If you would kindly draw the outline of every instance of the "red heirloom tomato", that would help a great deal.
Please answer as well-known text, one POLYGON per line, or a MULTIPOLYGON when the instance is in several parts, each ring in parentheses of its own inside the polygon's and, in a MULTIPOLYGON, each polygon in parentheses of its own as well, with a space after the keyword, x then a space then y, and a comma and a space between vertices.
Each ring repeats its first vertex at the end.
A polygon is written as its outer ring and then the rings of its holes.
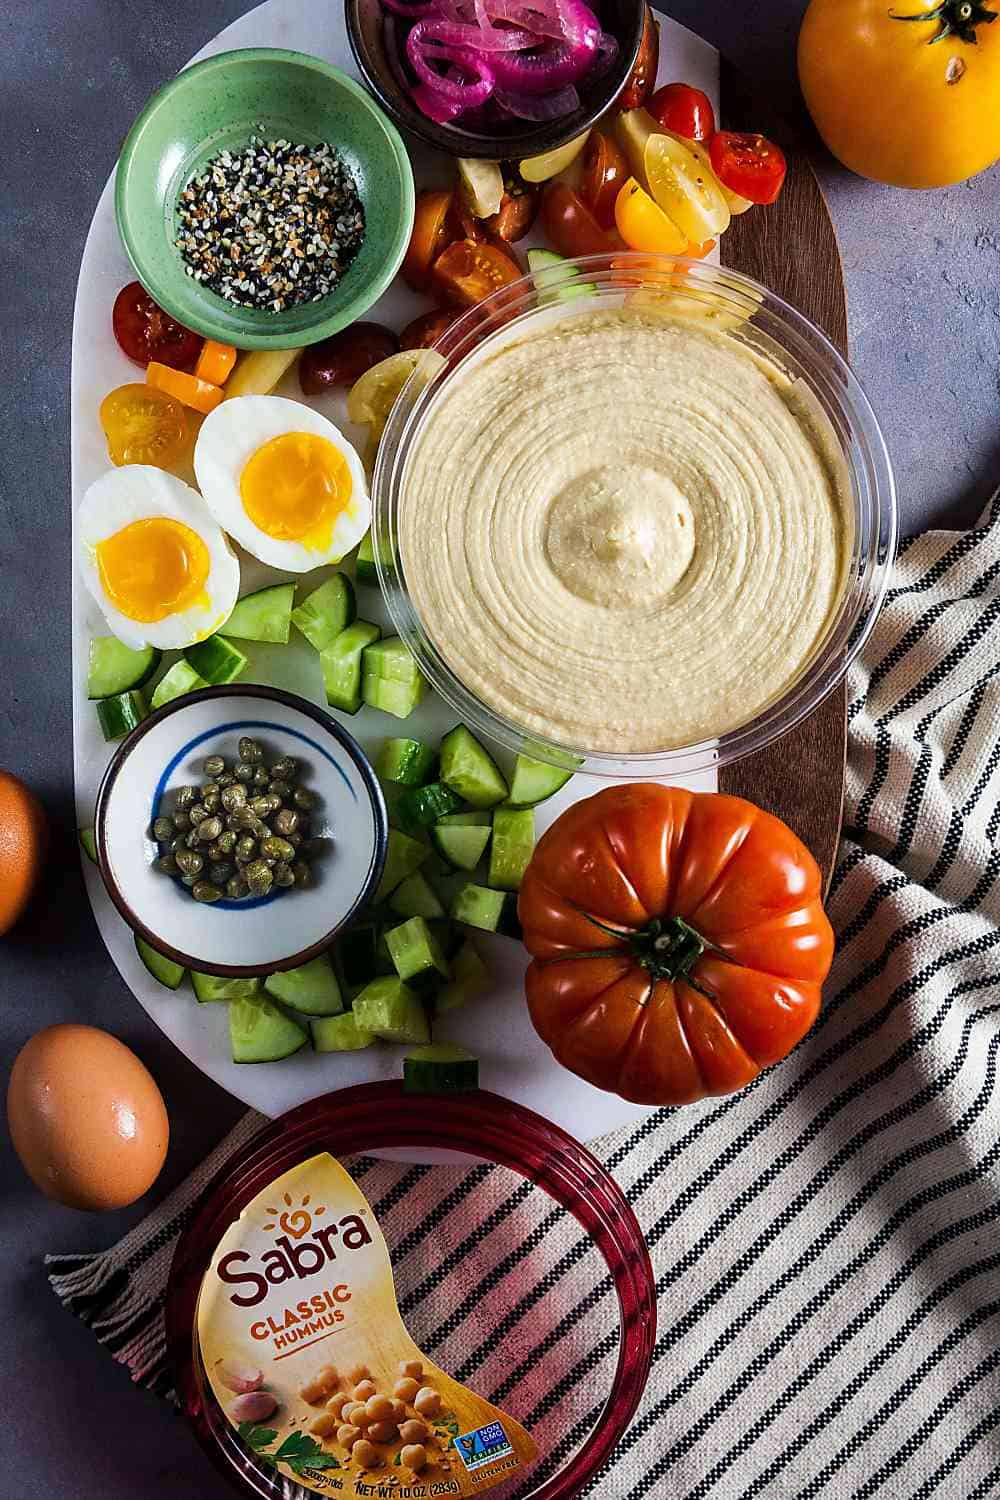
POLYGON ((580 196, 562 182, 555 181, 548 184, 543 194, 541 214, 543 228, 550 243, 561 254, 568 257, 614 253, 618 243, 611 233, 603 229, 594 214, 580 196))
POLYGON ((115 299, 112 319, 115 338, 128 358, 140 365, 146 366, 152 361, 182 370, 189 369, 198 357, 203 341, 201 337, 180 324, 156 304, 139 282, 135 281, 122 288, 115 299))
POLYGON ((562 1065, 598 1087, 639 1103, 672 1106, 739 1089, 791 1050, 809 1029, 819 1011, 821 988, 833 958, 833 933, 822 906, 820 871, 808 850, 783 822, 740 798, 648 784, 613 787, 570 807, 541 838, 522 883, 518 909, 531 962, 526 977, 527 1001, 535 1028, 562 1065))
POLYGON ((433 280, 436 288, 448 303, 466 307, 474 306, 495 291, 521 278, 521 269, 511 256, 492 244, 483 244, 467 239, 454 242, 438 257, 433 266, 433 280))

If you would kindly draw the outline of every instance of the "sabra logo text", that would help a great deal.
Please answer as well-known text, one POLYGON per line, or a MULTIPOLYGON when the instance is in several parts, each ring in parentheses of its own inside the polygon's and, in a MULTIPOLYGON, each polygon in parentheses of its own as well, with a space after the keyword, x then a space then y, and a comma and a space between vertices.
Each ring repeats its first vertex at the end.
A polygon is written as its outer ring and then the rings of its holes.
POLYGON ((286 1192, 283 1210, 266 1205, 266 1211, 273 1219, 262 1226, 266 1231, 277 1231, 273 1249, 267 1250, 256 1261, 246 1250, 234 1250, 221 1258, 215 1270, 223 1284, 241 1289, 230 1294, 230 1301, 238 1307, 255 1307, 267 1297, 269 1288, 293 1280, 305 1280, 324 1271, 328 1264, 337 1259, 338 1249, 358 1250, 372 1243, 372 1238, 362 1218, 356 1214, 347 1214, 339 1220, 317 1225, 326 1212, 324 1204, 309 1209, 310 1195, 306 1194, 297 1208, 286 1192))

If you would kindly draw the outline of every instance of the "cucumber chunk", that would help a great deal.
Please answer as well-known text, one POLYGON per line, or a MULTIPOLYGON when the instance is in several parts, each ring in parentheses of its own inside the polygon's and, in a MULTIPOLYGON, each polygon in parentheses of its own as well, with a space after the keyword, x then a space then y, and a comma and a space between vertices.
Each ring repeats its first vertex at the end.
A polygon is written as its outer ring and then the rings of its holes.
POLYGON ((386 942, 395 967, 399 977, 405 981, 417 978, 431 970, 435 970, 446 979, 450 977, 450 966, 442 953, 434 936, 423 917, 415 916, 386 932, 386 942))
POLYGON ((427 681, 421 677, 414 683, 406 683, 378 677, 365 672, 362 681, 362 698, 367 705, 401 719, 407 718, 425 697, 428 689, 427 681))
POLYGON ((362 701, 361 681, 362 673, 362 655, 366 647, 378 640, 381 633, 378 625, 362 620, 356 620, 336 637, 333 642, 320 653, 320 658, 327 700, 330 705, 351 715, 359 711, 362 701))
POLYGON ((451 979, 436 993, 435 1002, 435 1014, 461 1007, 490 987, 491 979, 487 965, 467 938, 451 959, 451 979))
POLYGON ((191 970, 191 977, 195 995, 199 1003, 224 1002, 257 996, 261 990, 261 982, 259 978, 224 978, 191 970))
POLYGON ((373 1044, 376 1039, 375 1034, 360 1027, 352 1010, 340 1014, 314 1019, 310 1023, 313 1045, 317 1053, 361 1050, 373 1044))
POLYGON ((465 939, 463 932, 449 917, 445 916, 440 918, 428 918, 428 925, 436 940, 445 958, 450 961, 458 952, 462 946, 465 939))
POLYGON ((86 856, 90 862, 96 864, 97 860, 95 833, 94 829, 90 828, 84 828, 79 830, 79 840, 86 856))
POLYGON ((342 979, 348 990, 360 989, 378 975, 377 948, 380 929, 373 923, 364 922, 355 926, 342 935, 337 944, 336 953, 342 979))
POLYGON ((140 959, 147 970, 160 984, 173 991, 177 991, 187 972, 184 967, 162 955, 136 933, 134 937, 136 950, 140 959))
POLYGON ((381 780, 411 786, 421 786, 428 781, 437 753, 430 747, 415 739, 401 738, 390 738, 385 740, 376 761, 376 771, 381 780))
POLYGON ((488 880, 490 885, 508 891, 518 890, 535 847, 534 813, 531 808, 521 809, 499 807, 494 810, 492 838, 488 880))
POLYGON ((286 644, 289 639, 295 583, 285 583, 263 588, 240 599, 235 606, 224 627, 227 637, 233 636, 245 640, 286 644))
POLYGON ((523 807, 534 806, 555 794, 572 778, 573 771, 538 761, 522 754, 518 754, 511 783, 509 800, 512 806, 523 807))
POLYGON ((430 1041, 430 1030, 425 1010, 419 998, 400 978, 384 977, 373 980, 355 999, 352 1012, 360 1028, 390 1042, 420 1044, 430 1041))
POLYGON ((479 1062, 477 1058, 465 1049, 454 1044, 438 1043, 415 1048, 404 1057, 403 1068, 404 1093, 427 1094, 450 1094, 478 1089, 479 1062))
POLYGON ((508 794, 508 786, 495 761, 464 725, 458 725, 445 735, 440 747, 441 779, 474 808, 488 808, 504 800, 508 794))
POLYGON ((376 892, 375 899, 376 904, 387 898, 405 878, 418 869, 430 852, 428 846, 395 829, 390 829, 388 836, 387 853, 382 878, 376 892))
POLYGON ((393 636, 376 642, 366 648, 363 654, 363 670, 366 676, 402 683, 413 684, 422 680, 422 675, 416 661, 406 645, 399 637, 393 636))
POLYGON ((248 665, 248 657, 222 635, 213 635, 185 650, 185 657, 194 670, 210 685, 222 685, 232 682, 242 674, 248 665))
POLYGON ((528 266, 534 281, 539 306, 554 305, 597 292, 596 284, 582 279, 581 271, 569 265, 564 257, 551 251, 532 248, 527 253, 528 266))
POLYGON ((435 824, 438 819, 456 811, 461 805, 461 798, 450 788, 438 781, 424 786, 407 788, 397 801, 394 811, 394 820, 404 832, 417 836, 435 824))
POLYGON ((356 619, 356 603, 353 585, 344 574, 336 573, 305 598, 291 613, 291 621, 317 651, 324 651, 356 619))
POLYGON ((105 741, 110 742, 120 739, 137 727, 147 715, 147 708, 141 691, 134 689, 113 697, 98 700, 95 704, 98 721, 105 741))
POLYGON ((452 902, 450 914, 453 920, 487 931, 514 937, 521 937, 516 897, 510 893, 484 887, 469 883, 457 892, 452 902))
POLYGON ((360 544, 356 556, 356 578, 359 583, 378 586, 378 577, 375 561, 374 541, 370 530, 365 535, 360 544))
POLYGON ((255 994, 232 1000, 229 1006, 229 1021, 232 1059, 234 1063, 258 1063, 282 1060, 300 1050, 309 1041, 309 1035, 304 1025, 286 1013, 265 994, 255 994))
POLYGON ((167 703, 187 693, 205 688, 209 685, 195 670, 186 659, 182 657, 172 665, 154 689, 151 701, 151 708, 155 710, 167 703))
POLYGON ((344 1005, 340 988, 329 957, 322 953, 306 964, 295 969, 268 975, 263 982, 267 992, 293 1009, 312 1016, 331 1016, 344 1011, 344 1005))
POLYGON ((436 849, 451 866, 466 871, 474 870, 482 857, 490 840, 492 830, 490 825, 477 825, 457 824, 446 819, 437 823, 431 830, 431 839, 436 849))
POLYGON ((100 636, 90 640, 87 688, 87 697, 92 700, 112 697, 143 685, 157 669, 161 659, 161 651, 151 646, 135 649, 128 647, 113 636, 100 636))
POLYGON ((422 873, 418 871, 401 881, 389 898, 389 905, 392 911, 403 917, 420 917, 428 919, 439 919, 445 916, 444 906, 422 873))

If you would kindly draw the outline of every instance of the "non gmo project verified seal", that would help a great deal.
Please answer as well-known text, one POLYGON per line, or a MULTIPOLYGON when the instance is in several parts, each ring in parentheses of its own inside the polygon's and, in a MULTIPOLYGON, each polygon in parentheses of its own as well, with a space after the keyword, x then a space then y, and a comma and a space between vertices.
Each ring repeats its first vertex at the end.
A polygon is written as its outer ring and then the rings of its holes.
POLYGON ((512 1454, 513 1450, 502 1424, 497 1420, 486 1425, 454 1438, 455 1446, 468 1472, 474 1472, 499 1459, 512 1454))

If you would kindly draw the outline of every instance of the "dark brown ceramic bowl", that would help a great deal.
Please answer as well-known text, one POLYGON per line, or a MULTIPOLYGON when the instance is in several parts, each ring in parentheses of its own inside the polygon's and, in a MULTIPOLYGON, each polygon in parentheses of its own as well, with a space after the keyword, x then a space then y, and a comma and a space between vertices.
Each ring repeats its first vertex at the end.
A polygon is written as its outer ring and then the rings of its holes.
POLYGON ((646 0, 591 0, 602 24, 618 40, 619 52, 611 69, 593 85, 579 84, 580 108, 558 120, 539 123, 513 122, 509 129, 493 128, 488 134, 463 128, 460 120, 443 126, 428 119, 412 102, 388 60, 385 36, 395 27, 401 52, 409 22, 384 10, 379 0, 345 0, 345 13, 350 44, 362 76, 391 120, 430 146, 459 157, 518 160, 552 150, 586 131, 615 100, 632 71, 640 47, 646 0))

